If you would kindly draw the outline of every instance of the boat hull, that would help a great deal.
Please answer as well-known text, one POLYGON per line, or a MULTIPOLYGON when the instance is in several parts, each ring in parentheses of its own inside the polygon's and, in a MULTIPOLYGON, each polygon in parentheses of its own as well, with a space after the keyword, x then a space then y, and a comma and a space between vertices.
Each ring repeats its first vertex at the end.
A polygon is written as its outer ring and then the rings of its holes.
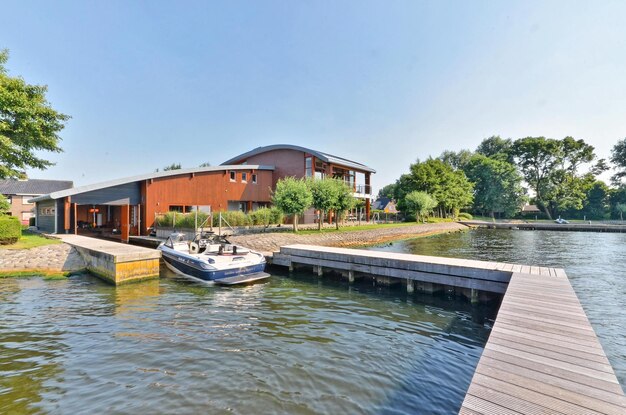
POLYGON ((264 273, 265 265, 265 261, 256 264, 237 267, 230 267, 226 269, 218 270, 208 270, 201 267, 200 263, 178 255, 162 250, 162 257, 168 268, 177 273, 205 281, 219 283, 221 279, 225 284, 232 285, 235 281, 242 280, 236 283, 244 283, 262 279, 268 278, 269 274, 264 273), (247 279, 234 277, 251 276, 247 279))

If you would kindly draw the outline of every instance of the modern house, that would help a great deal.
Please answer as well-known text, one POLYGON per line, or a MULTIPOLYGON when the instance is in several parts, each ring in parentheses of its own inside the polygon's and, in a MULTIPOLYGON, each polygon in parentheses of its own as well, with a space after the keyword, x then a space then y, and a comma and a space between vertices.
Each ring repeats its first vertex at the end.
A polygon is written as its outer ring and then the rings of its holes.
MULTIPOLYGON (((371 174, 376 173, 374 169, 358 162, 308 148, 293 145, 279 144, 257 148, 227 160, 222 164, 227 165, 242 164, 240 165, 253 164, 271 165, 275 167, 273 178, 273 188, 279 179, 290 176, 298 178, 311 177, 321 178, 330 177, 343 180, 354 189, 354 196, 365 201, 365 217, 369 219, 371 194, 371 174)), ((316 217, 312 209, 305 213, 303 223, 313 223, 316 217)))
MULTIPOLYGON (((152 173, 63 190, 56 190, 31 199, 36 205, 36 225, 40 230, 50 233, 78 233, 90 235, 114 236, 128 242, 129 236, 147 235, 157 216, 169 211, 190 212, 196 209, 209 209, 214 212, 237 210, 247 212, 270 204, 272 192, 278 179, 289 176, 302 177, 334 177, 344 180, 353 187, 355 196, 365 199, 366 214, 369 218, 371 189, 370 184, 370 175, 376 172, 371 168, 356 162, 309 149, 288 145, 274 145, 255 149, 238 156, 219 166, 174 170, 152 173)), ((315 216, 312 211, 305 218, 305 222, 313 222, 315 216)))
POLYGON ((6 197, 11 205, 10 214, 20 219, 23 224, 28 225, 30 218, 35 217, 35 205, 28 201, 33 198, 45 194, 70 188, 74 185, 72 181, 49 180, 35 179, 8 179, 4 180, 0 180, 0 193, 6 197))
POLYGON ((274 167, 257 165, 236 165, 173 170, 146 174, 53 192, 31 199, 36 205, 36 225, 40 230, 50 233, 81 233, 85 229, 95 229, 112 234, 118 234, 122 241, 128 241, 130 235, 147 235, 158 214, 172 211, 189 212, 200 206, 206 207, 214 211, 237 210, 252 210, 270 203, 274 167))

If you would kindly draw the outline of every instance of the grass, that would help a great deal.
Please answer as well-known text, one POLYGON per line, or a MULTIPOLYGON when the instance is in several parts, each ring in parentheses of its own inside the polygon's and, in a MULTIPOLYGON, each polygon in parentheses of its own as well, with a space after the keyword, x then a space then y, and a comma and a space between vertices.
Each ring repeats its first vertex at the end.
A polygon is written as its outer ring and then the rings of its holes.
POLYGON ((13 250, 24 249, 28 249, 43 246, 57 244, 61 243, 61 241, 57 239, 52 239, 46 238, 37 234, 22 230, 22 237, 15 244, 9 245, 0 245, 0 249, 9 249, 13 250))
POLYGON ((0 279, 7 278, 20 278, 41 277, 45 280, 60 280, 68 278, 73 273, 69 272, 41 271, 30 270, 28 271, 6 271, 0 272, 0 279))

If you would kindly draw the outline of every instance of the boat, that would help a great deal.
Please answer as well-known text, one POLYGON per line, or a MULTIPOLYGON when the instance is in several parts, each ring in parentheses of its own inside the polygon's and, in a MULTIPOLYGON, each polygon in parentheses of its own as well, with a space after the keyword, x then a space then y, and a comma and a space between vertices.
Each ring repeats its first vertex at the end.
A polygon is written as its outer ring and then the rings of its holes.
POLYGON ((184 233, 174 233, 156 248, 162 252, 162 257, 167 267, 175 273, 203 281, 223 285, 245 284, 262 280, 269 278, 270 274, 264 272, 266 261, 263 254, 238 245, 231 244, 223 237, 210 233, 197 234, 191 242, 187 241, 184 233))

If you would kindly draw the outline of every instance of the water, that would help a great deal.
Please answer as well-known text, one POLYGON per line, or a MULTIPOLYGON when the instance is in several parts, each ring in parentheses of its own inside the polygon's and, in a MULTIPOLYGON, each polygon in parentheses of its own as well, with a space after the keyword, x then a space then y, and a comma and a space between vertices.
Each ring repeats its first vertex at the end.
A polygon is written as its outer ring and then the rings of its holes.
POLYGON ((474 308, 459 300, 407 294, 401 290, 345 283, 305 276, 286 277, 275 274, 267 283, 237 288, 212 287, 171 276, 116 288, 87 275, 60 281, 44 281, 38 278, 0 280, 0 414, 48 413, 52 414, 223 413, 355 414, 457 413, 492 325, 495 307, 474 308))
POLYGON ((623 389, 626 389, 626 234, 607 233, 529 231, 495 230, 481 229, 474 231, 398 242, 373 249, 420 254, 517 263, 522 264, 564 268, 581 303, 597 335, 623 389))

